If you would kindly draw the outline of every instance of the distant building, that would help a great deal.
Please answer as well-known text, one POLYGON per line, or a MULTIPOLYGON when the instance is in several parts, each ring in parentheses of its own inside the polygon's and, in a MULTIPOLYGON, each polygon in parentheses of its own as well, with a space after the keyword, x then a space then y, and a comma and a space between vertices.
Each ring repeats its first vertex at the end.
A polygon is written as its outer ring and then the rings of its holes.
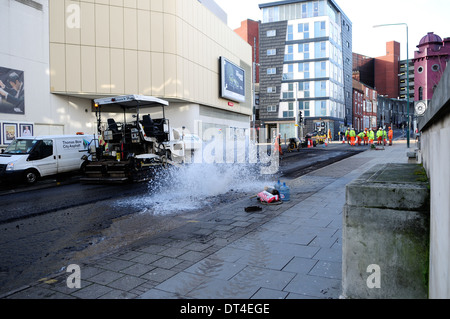
MULTIPOLYGON (((393 41, 386 43, 386 55, 374 58, 354 53, 353 54, 353 79, 373 89, 377 92, 377 99, 371 103, 377 104, 375 116, 371 117, 370 124, 373 127, 384 127, 403 128, 407 123, 407 60, 400 60, 400 43, 393 41), (371 122, 375 119, 375 123, 371 122)), ((410 60, 409 80, 410 92, 410 101, 414 100, 414 68, 410 60)), ((363 122, 367 124, 367 119, 363 122)))
POLYGON ((378 108, 377 113, 377 119, 378 127, 383 127, 387 128, 390 126, 394 129, 398 129, 405 128, 407 124, 408 113, 407 112, 407 101, 402 99, 392 99, 378 94, 377 101, 378 108))
POLYGON ((248 19, 241 22, 241 26, 234 31, 252 47, 252 60, 253 64, 252 83, 254 86, 254 96, 253 100, 254 112, 251 127, 260 127, 259 114, 259 62, 259 28, 260 22, 248 19))
MULTIPOLYGON (((406 60, 401 60, 399 66, 399 90, 400 88, 399 94, 399 98, 403 100, 407 100, 407 75, 408 71, 407 62, 406 60)), ((414 101, 415 91, 414 87, 415 83, 415 78, 414 63, 410 58, 409 65, 409 97, 411 102, 414 101)))
POLYGON ((375 58, 374 68, 375 82, 375 87, 379 94, 384 95, 390 98, 399 98, 400 95, 399 90, 399 80, 398 73, 399 75, 400 55, 400 43, 395 41, 391 41, 386 43, 386 54, 387 55, 375 58))
POLYGON ((415 101, 430 101, 447 65, 450 58, 450 38, 446 38, 443 40, 437 35, 430 31, 426 36, 423 37, 417 47, 419 50, 415 52, 415 56, 413 60, 415 71, 415 101))
POLYGON ((375 71, 374 66, 375 60, 374 58, 355 53, 353 53, 353 79, 361 82, 371 87, 375 87, 375 80, 374 82, 375 77, 374 73, 375 71))
POLYGON ((353 127, 357 132, 362 131, 367 128, 368 129, 372 128, 376 130, 377 126, 378 95, 377 91, 361 82, 353 80, 353 127))
POLYGON ((263 12, 263 19, 260 28, 260 117, 269 133, 268 139, 272 139, 279 132, 283 138, 302 137, 307 133, 316 130, 330 130, 336 139, 340 130, 346 125, 352 125, 352 26, 351 22, 334 0, 309 1, 305 0, 284 0, 259 5, 263 12), (303 126, 299 122, 300 112, 304 120, 303 126))

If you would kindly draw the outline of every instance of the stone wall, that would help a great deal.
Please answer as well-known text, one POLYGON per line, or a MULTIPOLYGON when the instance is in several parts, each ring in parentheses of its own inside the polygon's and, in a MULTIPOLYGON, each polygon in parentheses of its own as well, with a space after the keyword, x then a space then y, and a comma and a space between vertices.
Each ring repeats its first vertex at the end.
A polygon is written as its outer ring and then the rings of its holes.
POLYGON ((359 299, 394 299, 398 298, 407 299, 424 299, 428 297, 429 205, 429 194, 428 181, 425 171, 419 164, 385 164, 376 166, 348 185, 346 189, 346 203, 343 214, 342 294, 344 298, 359 299))
POLYGON ((431 245, 430 250, 430 287, 429 298, 446 299, 450 298, 450 196, 450 165, 449 165, 450 153, 450 68, 447 67, 441 80, 423 117, 419 118, 418 125, 421 135, 421 148, 419 151, 419 157, 422 162, 430 180, 431 194, 431 218, 430 241, 431 245))

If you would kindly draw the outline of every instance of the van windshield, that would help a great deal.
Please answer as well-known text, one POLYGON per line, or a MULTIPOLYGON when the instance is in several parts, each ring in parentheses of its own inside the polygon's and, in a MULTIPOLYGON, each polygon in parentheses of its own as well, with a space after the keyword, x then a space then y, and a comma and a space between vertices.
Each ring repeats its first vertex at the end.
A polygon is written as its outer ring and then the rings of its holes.
POLYGON ((5 154, 30 154, 30 153, 38 141, 36 140, 30 140, 16 139, 7 147, 4 153, 5 154))

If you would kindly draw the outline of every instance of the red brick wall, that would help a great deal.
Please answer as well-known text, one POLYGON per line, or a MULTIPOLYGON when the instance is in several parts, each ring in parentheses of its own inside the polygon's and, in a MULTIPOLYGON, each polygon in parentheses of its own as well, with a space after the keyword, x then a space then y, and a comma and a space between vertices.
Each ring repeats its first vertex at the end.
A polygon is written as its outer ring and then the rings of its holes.
POLYGON ((390 98, 398 98, 400 95, 399 81, 398 74, 399 70, 400 50, 400 43, 393 41, 386 43, 386 55, 381 57, 375 58, 375 86, 379 94, 386 95, 390 98))
MULTIPOLYGON (((241 22, 241 27, 234 30, 239 36, 252 46, 253 50, 252 51, 252 59, 254 60, 255 52, 255 48, 256 50, 256 61, 253 62, 259 63, 259 22, 248 19, 241 22), (256 37, 256 48, 254 46, 254 40, 256 37)), ((259 67, 256 67, 256 83, 259 83, 259 67)))

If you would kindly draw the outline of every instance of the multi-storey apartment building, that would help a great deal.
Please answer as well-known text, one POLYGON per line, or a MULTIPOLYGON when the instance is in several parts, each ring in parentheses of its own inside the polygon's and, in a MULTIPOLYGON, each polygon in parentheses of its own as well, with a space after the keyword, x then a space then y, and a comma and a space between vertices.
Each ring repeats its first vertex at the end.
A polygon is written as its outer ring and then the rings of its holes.
POLYGON ((260 28, 260 117, 269 133, 269 138, 273 138, 275 134, 281 133, 282 138, 302 137, 308 132, 316 130, 330 130, 337 139, 339 130, 348 125, 352 125, 352 24, 334 0, 311 1, 307 0, 287 0, 261 4, 259 6, 263 12, 263 18, 260 28), (304 119, 303 125, 299 125, 300 116, 304 119))

